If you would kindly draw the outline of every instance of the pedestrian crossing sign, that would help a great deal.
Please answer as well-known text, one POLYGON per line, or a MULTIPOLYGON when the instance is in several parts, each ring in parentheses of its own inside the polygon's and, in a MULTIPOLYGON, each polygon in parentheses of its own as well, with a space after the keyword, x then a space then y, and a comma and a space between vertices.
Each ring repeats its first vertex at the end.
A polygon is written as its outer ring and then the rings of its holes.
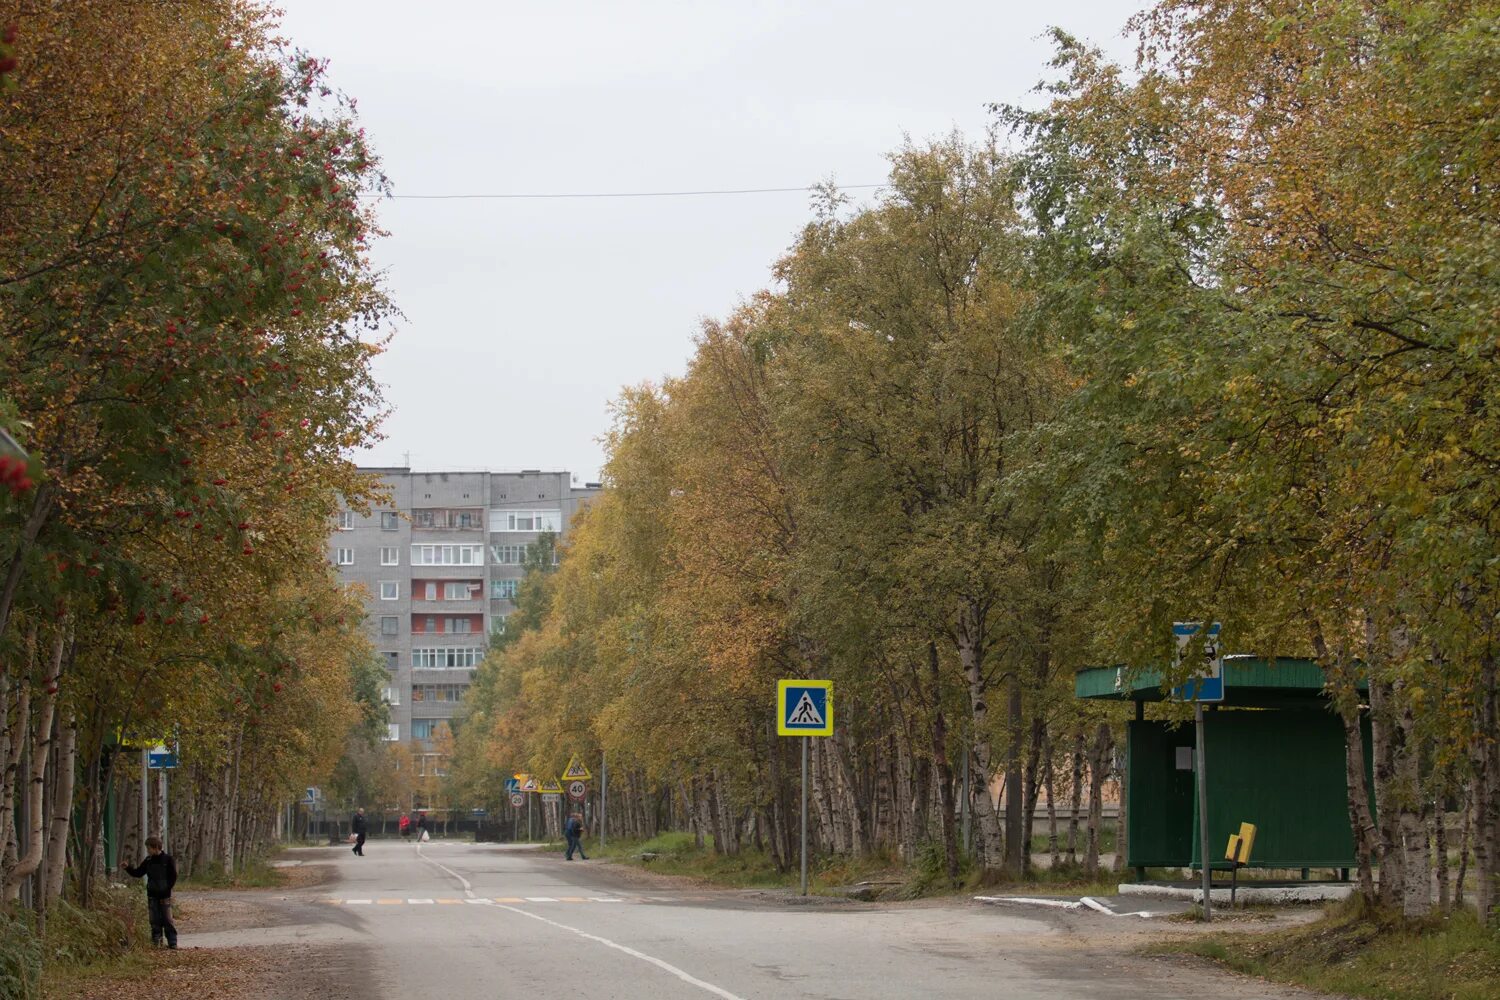
POLYGON ((785 736, 831 736, 833 731, 832 680, 784 680, 778 680, 778 734, 785 736))
POLYGON ((577 755, 573 755, 562 776, 563 781, 591 781, 591 774, 587 768, 582 762, 577 755))

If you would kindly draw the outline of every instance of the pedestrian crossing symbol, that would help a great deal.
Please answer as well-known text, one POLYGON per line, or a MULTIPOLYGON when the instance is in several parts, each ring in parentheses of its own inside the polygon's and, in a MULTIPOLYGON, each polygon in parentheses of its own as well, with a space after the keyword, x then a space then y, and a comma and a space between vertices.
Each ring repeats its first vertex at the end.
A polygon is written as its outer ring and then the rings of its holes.
POLYGON ((778 734, 785 736, 831 736, 833 731, 832 680, 778 680, 778 734))

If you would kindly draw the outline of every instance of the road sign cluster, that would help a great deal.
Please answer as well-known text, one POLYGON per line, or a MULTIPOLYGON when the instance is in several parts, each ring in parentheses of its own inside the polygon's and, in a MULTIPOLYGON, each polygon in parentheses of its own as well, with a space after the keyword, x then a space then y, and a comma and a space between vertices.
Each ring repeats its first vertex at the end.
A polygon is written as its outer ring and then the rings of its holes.
POLYGON ((527 793, 541 794, 545 803, 552 804, 560 802, 564 792, 575 801, 582 802, 587 796, 587 782, 592 780, 591 772, 577 755, 573 755, 560 778, 542 778, 526 773, 518 773, 504 783, 511 806, 519 808, 525 804, 527 793))

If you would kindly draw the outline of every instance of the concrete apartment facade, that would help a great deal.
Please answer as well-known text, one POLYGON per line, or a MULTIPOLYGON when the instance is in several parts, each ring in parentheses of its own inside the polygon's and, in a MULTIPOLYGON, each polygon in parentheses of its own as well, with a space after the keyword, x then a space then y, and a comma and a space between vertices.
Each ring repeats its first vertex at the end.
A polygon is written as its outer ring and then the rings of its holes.
POLYGON ((493 631, 500 631, 512 610, 527 551, 547 531, 563 539, 582 504, 601 490, 598 483, 576 488, 569 473, 534 470, 515 472, 415 472, 405 467, 369 467, 360 471, 379 478, 392 503, 365 515, 346 510, 337 515, 328 543, 330 559, 346 585, 358 584, 365 590, 366 628, 387 669, 386 698, 390 706, 389 740, 414 743, 418 752, 429 748, 433 729, 455 717, 493 631))

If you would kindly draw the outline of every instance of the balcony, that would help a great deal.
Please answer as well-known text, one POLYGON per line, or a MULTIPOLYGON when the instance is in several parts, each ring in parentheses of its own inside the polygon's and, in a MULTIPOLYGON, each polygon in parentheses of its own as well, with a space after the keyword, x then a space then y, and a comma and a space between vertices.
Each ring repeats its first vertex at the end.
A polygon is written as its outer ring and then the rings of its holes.
POLYGON ((485 518, 483 509, 462 510, 444 509, 414 509, 411 513, 411 525, 414 533, 439 531, 462 532, 483 532, 485 527, 485 518))
POLYGON ((477 597, 471 600, 423 600, 415 597, 411 602, 411 612, 412 616, 427 615, 482 615, 487 611, 485 601, 477 597))

